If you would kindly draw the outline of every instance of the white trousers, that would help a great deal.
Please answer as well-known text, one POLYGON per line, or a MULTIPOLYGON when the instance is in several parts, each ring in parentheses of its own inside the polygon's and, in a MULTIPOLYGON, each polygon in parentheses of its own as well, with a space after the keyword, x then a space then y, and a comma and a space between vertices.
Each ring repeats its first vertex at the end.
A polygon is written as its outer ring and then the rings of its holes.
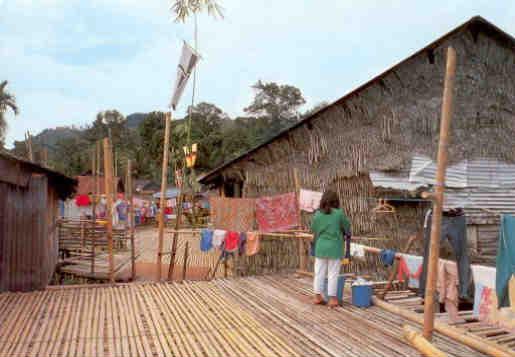
POLYGON ((327 278, 328 280, 328 295, 332 297, 337 297, 337 288, 338 276, 340 272, 340 268, 341 264, 340 259, 335 259, 315 258, 314 271, 314 287, 313 287, 315 294, 322 294, 324 289, 324 279, 327 278))

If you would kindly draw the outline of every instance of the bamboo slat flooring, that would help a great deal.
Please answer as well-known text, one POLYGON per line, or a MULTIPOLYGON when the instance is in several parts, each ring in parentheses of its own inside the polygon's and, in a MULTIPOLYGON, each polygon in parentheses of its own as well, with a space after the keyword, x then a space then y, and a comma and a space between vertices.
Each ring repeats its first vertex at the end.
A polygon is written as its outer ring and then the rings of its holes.
MULTIPOLYGON (((137 283, 88 287, 56 288, 30 293, 0 293, 0 356, 150 356, 214 357, 219 356, 383 356, 421 356, 402 337, 402 324, 407 321, 379 308, 358 309, 345 302, 344 307, 333 310, 323 306, 314 306, 309 303, 311 295, 310 280, 286 276, 261 277, 178 283, 137 283)), ((435 344, 451 356, 482 356, 476 352, 437 334, 435 344)))

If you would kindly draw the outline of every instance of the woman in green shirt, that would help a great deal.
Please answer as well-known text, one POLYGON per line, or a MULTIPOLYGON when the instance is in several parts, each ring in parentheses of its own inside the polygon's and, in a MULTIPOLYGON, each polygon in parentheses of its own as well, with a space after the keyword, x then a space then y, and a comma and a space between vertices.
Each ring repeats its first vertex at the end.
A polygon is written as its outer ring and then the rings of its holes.
POLYGON ((314 304, 322 304, 324 301, 322 297, 324 279, 328 278, 328 291, 329 299, 328 306, 333 307, 338 306, 337 293, 337 282, 340 271, 341 261, 343 254, 344 234, 350 234, 350 223, 348 219, 340 208, 340 204, 338 196, 336 192, 329 190, 322 195, 319 211, 318 209, 313 218, 311 229, 314 235, 314 253, 315 257, 314 278, 314 291, 315 293, 314 304))

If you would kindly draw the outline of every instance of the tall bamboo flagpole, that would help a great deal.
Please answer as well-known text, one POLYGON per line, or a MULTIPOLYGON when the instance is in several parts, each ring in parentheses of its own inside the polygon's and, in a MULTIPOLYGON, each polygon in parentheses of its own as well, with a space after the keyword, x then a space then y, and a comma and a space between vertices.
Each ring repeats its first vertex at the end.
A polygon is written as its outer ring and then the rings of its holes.
POLYGON ((447 58, 440 127, 440 136, 438 150, 435 192, 433 196, 433 208, 428 269, 426 283, 424 309, 424 323, 423 334, 426 339, 431 340, 434 327, 434 307, 438 266, 442 216, 446 169, 448 156, 448 152, 449 132, 453 108, 453 96, 456 67, 456 51, 450 46, 447 51, 447 58))
POLYGON ((156 277, 159 282, 161 279, 162 255, 164 234, 165 220, 164 210, 166 203, 166 198, 165 198, 167 183, 169 148, 169 142, 171 119, 171 111, 165 114, 165 132, 163 153, 162 172, 160 204, 159 217, 158 215, 159 220, 158 247, 156 269, 157 272, 156 277))
POLYGON ((104 166, 105 186, 105 190, 107 201, 107 208, 106 212, 108 249, 108 255, 109 277, 110 282, 114 284, 114 269, 113 246, 113 229, 112 225, 113 209, 113 171, 112 154, 109 139, 104 137, 103 141, 104 155, 104 166))

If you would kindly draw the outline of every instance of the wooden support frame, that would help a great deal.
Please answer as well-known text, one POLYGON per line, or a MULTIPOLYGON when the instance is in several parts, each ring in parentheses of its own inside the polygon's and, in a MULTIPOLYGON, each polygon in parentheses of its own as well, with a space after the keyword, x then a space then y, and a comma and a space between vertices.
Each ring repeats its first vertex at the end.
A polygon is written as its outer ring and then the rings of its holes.
POLYGON ((433 208, 428 267, 424 305, 424 322, 423 335, 427 340, 431 341, 434 325, 434 310, 439 253, 443 204, 445 184, 445 178, 448 155, 448 149, 450 125, 452 117, 454 84, 456 69, 456 52, 452 47, 448 47, 447 52, 447 60, 441 113, 440 134, 437 159, 437 169, 436 176, 435 193, 433 197, 433 208))
MULTIPOLYGON (((307 270, 307 259, 305 245, 305 240, 301 238, 298 241, 299 266, 299 270, 303 271, 307 270)), ((301 188, 300 181, 297 168, 293 168, 293 174, 295 187, 296 197, 297 204, 298 204, 300 196, 300 190, 301 188)), ((301 212, 299 208, 299 219, 301 216, 301 212)))
POLYGON ((108 257, 109 269, 109 281, 114 284, 114 268, 113 245, 113 228, 112 224, 113 202, 113 194, 112 190, 113 186, 113 171, 111 150, 110 143, 108 138, 103 138, 104 158, 104 167, 105 185, 107 204, 107 209, 106 211, 108 250, 109 259, 108 257))

